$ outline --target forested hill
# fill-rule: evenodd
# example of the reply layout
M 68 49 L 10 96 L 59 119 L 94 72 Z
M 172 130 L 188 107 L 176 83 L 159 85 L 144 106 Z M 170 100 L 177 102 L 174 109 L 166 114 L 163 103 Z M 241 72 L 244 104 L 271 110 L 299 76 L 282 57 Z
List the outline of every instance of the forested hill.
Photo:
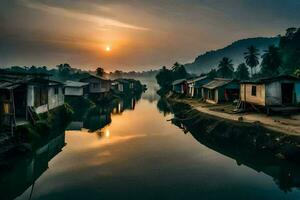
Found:
M 228 57 L 232 59 L 233 61 L 234 67 L 238 67 L 236 66 L 244 61 L 244 52 L 247 50 L 245 49 L 251 45 L 253 45 L 258 49 L 259 49 L 261 53 L 269 47 L 267 46 L 274 45 L 278 46 L 279 45 L 280 37 L 268 38 L 258 37 L 260 38 L 252 38 L 239 40 L 226 47 L 222 49 L 217 50 L 208 52 L 197 57 L 193 63 L 189 63 L 185 65 L 186 70 L 191 73 L 197 73 L 195 74 L 205 73 L 209 72 L 212 68 L 216 68 L 223 57 Z

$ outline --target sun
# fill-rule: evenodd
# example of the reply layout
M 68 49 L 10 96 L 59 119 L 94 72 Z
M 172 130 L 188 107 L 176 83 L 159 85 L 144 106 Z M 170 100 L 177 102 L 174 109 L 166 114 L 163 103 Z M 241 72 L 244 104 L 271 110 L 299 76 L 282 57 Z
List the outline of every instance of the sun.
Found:
M 106 46 L 105 49 L 106 52 L 110 52 L 112 50 L 111 46 Z

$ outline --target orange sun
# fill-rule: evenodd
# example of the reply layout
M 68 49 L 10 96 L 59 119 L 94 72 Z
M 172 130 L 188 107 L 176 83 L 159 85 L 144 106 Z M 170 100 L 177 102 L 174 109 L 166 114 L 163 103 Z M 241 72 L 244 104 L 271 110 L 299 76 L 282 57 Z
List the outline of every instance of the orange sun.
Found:
M 106 46 L 105 49 L 106 52 L 110 52 L 112 50 L 111 46 Z

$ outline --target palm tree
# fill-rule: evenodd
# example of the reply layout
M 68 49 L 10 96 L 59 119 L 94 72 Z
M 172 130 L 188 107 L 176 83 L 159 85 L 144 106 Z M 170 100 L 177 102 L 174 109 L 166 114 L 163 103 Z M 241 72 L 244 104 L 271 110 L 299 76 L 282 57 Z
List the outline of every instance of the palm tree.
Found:
M 282 63 L 281 57 L 280 55 L 279 48 L 273 45 L 272 45 L 270 46 L 269 46 L 268 50 L 264 51 L 265 52 L 263 56 L 261 57 L 263 58 L 262 62 L 261 66 L 262 65 L 261 71 L 263 75 L 274 76 L 279 74 L 279 69 Z
M 255 46 L 251 45 L 251 46 L 247 48 L 247 52 L 244 53 L 245 57 L 244 57 L 246 61 L 246 64 L 250 67 L 251 71 L 251 78 L 253 75 L 253 68 L 254 68 L 259 65 L 259 58 L 258 58 L 260 54 L 259 55 L 259 51 Z
M 232 78 L 233 76 L 234 69 L 233 67 L 232 60 L 226 57 L 224 57 L 220 62 L 218 66 L 219 67 L 218 72 L 219 76 L 223 77 L 224 78 Z
M 236 74 L 236 78 L 238 78 L 240 80 L 245 80 L 249 79 L 249 71 L 247 65 L 245 63 L 241 63 L 237 68 Z

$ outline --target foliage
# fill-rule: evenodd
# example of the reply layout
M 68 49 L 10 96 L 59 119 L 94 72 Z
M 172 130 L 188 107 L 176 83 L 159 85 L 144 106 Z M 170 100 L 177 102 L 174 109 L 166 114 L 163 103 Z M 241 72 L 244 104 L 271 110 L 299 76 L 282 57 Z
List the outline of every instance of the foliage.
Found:
M 244 56 L 247 65 L 250 67 L 251 71 L 251 76 L 253 76 L 253 69 L 257 66 L 259 65 L 259 60 L 258 55 L 259 57 L 259 51 L 255 46 L 251 45 L 251 46 L 247 48 L 247 52 L 244 53 L 245 57 Z
M 103 77 L 105 73 L 104 69 L 100 67 L 99 66 L 96 70 L 96 74 L 101 77 Z
M 299 78 L 300 78 L 300 69 L 297 69 L 294 73 L 295 76 Z
M 220 62 L 218 68 L 219 66 L 218 72 L 218 76 L 224 78 L 232 78 L 233 76 L 234 69 L 233 67 L 232 60 L 226 57 L 224 57 Z
M 281 73 L 286 74 L 293 74 L 299 67 L 300 69 L 300 29 L 298 28 L 299 29 L 292 27 L 294 28 L 288 28 L 285 35 L 281 37 L 279 46 L 282 60 Z
M 216 78 L 218 74 L 216 69 L 211 69 L 209 73 L 207 75 L 208 78 L 212 79 Z
M 238 67 L 235 73 L 236 78 L 240 80 L 248 80 L 249 78 L 249 70 L 246 64 L 245 63 L 241 63 Z
M 270 76 L 270 77 L 274 76 L 279 75 L 280 69 L 281 64 L 282 64 L 279 48 L 272 45 L 273 46 L 269 46 L 268 50 L 266 50 L 262 57 L 263 58 L 262 62 L 261 73 L 264 75 Z

